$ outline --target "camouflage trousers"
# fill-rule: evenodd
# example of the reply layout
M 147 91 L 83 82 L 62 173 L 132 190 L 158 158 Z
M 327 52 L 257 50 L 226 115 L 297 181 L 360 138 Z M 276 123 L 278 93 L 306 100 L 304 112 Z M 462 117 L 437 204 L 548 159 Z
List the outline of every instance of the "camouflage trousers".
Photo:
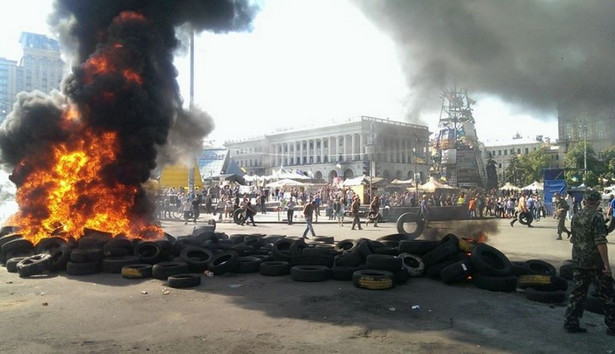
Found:
M 615 330 L 615 291 L 613 285 L 613 279 L 605 275 L 601 269 L 583 269 L 575 268 L 573 272 L 573 287 L 569 297 L 569 302 L 565 316 L 565 326 L 574 327 L 579 325 L 579 319 L 583 316 L 584 308 L 588 292 L 589 286 L 593 281 L 599 299 L 602 305 L 604 312 L 604 321 L 608 328 Z
M 566 228 L 565 223 L 566 218 L 565 215 L 561 215 L 563 216 L 558 216 L 557 235 L 560 236 L 561 236 L 562 233 L 569 233 L 570 231 Z

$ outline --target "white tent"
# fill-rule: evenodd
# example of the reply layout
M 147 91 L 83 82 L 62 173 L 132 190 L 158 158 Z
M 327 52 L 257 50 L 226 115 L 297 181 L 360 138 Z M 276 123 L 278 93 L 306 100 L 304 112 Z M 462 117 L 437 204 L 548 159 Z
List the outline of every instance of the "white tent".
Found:
M 540 191 L 544 190 L 543 184 L 536 181 L 533 182 L 533 183 L 529 185 L 522 188 L 520 189 L 525 190 L 533 190 Z
M 273 182 L 267 184 L 266 187 L 273 188 L 280 188 L 296 186 L 303 186 L 307 185 L 305 183 L 289 179 L 282 179 L 277 181 Z
M 506 184 L 498 189 L 501 190 L 512 190 L 519 191 L 520 189 L 520 188 L 513 185 L 508 182 L 506 182 Z
M 429 181 L 424 184 L 423 184 L 418 187 L 419 190 L 425 192 L 434 192 L 437 190 L 450 189 L 454 189 L 456 188 L 438 181 L 432 177 L 430 177 Z

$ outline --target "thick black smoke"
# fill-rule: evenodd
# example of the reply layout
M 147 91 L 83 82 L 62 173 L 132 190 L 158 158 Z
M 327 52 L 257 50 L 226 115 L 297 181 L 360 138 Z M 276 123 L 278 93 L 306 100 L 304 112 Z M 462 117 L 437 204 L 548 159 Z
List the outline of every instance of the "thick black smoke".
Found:
M 615 2 L 606 0 L 563 0 L 495 1 L 473 0 L 458 1 L 442 0 L 389 0 L 385 1 L 353 0 L 367 17 L 378 27 L 390 35 L 399 48 L 399 57 L 406 75 L 408 85 L 415 93 L 415 105 L 411 110 L 431 109 L 439 107 L 438 97 L 442 90 L 454 87 L 466 88 L 472 93 L 498 96 L 506 102 L 520 105 L 539 112 L 551 112 L 562 107 L 601 110 L 612 105 L 615 89 Z
M 155 167 L 159 150 L 166 146 L 176 126 L 180 132 L 191 132 L 177 138 L 186 147 L 200 147 L 201 141 L 214 127 L 209 115 L 194 109 L 185 112 L 176 79 L 178 74 L 173 62 L 174 52 L 179 45 L 175 29 L 188 25 L 196 31 L 224 32 L 249 30 L 257 9 L 249 5 L 247 0 L 57 0 L 49 22 L 58 36 L 62 47 L 70 50 L 66 55 L 71 58 L 71 73 L 63 82 L 62 93 L 50 97 L 38 92 L 20 94 L 14 110 L 0 128 L 1 163 L 12 169 L 21 164 L 11 177 L 18 187 L 33 166 L 23 165 L 24 157 L 49 150 L 51 144 L 67 139 L 76 132 L 62 126 L 62 114 L 68 102 L 78 107 L 83 124 L 95 132 L 113 131 L 118 133 L 120 148 L 118 159 L 103 172 L 110 184 L 117 183 L 138 186 L 148 178 Z M 92 74 L 92 61 L 103 57 L 108 61 L 106 65 L 114 69 Z

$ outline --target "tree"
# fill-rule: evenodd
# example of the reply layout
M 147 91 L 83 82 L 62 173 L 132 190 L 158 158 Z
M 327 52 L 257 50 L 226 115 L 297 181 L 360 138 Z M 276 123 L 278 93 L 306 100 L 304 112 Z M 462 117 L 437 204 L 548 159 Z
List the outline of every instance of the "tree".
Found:
M 520 163 L 519 159 L 519 155 L 514 155 L 511 159 L 509 164 L 506 170 L 505 182 L 509 182 L 514 185 L 518 186 L 524 183 L 524 179 L 523 174 L 524 174 L 522 165 Z
M 566 180 L 569 185 L 576 185 L 582 182 L 587 186 L 594 186 L 598 183 L 597 176 L 605 171 L 604 164 L 599 161 L 592 146 L 589 143 L 586 148 L 584 142 L 580 142 L 570 146 L 563 164 L 566 169 Z M 592 174 L 588 174 L 584 177 L 585 152 L 587 157 L 587 171 L 592 171 Z M 583 181 L 586 176 L 587 180 Z
M 599 174 L 599 178 L 598 183 L 602 185 L 609 185 L 615 183 L 615 148 L 606 148 L 602 153 L 602 162 L 604 170 L 602 174 Z
M 521 165 L 523 173 L 523 185 L 531 184 L 532 182 L 542 180 L 542 172 L 544 168 L 548 167 L 550 159 L 549 157 L 543 149 L 540 149 L 532 151 L 526 155 L 519 155 L 519 164 Z
M 486 190 L 490 190 L 498 187 L 498 181 L 496 165 L 495 161 L 493 159 L 491 154 L 489 154 L 488 160 L 485 168 L 487 177 L 487 181 Z

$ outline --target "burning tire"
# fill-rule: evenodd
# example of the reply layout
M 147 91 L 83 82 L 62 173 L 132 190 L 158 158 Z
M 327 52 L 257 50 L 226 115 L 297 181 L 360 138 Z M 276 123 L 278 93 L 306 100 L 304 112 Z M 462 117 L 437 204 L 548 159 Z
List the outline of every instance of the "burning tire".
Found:
M 318 282 L 328 280 L 330 277 L 330 270 L 327 266 L 319 265 L 300 265 L 296 266 L 292 266 L 290 270 L 292 280 L 303 282 Z
M 108 257 L 103 259 L 101 263 L 101 272 L 106 273 L 121 273 L 122 267 L 133 264 L 139 264 L 139 257 L 133 256 L 122 256 L 120 257 Z
M 174 262 L 161 262 L 153 265 L 152 270 L 152 276 L 157 279 L 162 280 L 167 280 L 168 277 L 177 274 L 188 273 L 189 269 L 188 265 L 184 262 Z
M 208 262 L 207 269 L 214 273 L 214 275 L 220 275 L 230 271 L 236 268 L 239 262 L 239 258 L 238 254 L 234 251 L 226 251 L 213 255 L 212 259 Z
M 500 251 L 493 247 L 486 244 L 479 244 L 471 251 L 471 259 L 472 265 L 478 273 L 485 275 L 498 276 L 509 276 L 512 272 L 512 267 L 508 258 Z
M 167 282 L 169 287 L 176 288 L 184 288 L 193 287 L 197 286 L 201 284 L 201 275 L 193 273 L 187 273 L 185 274 L 179 274 L 173 275 L 168 277 Z
M 364 289 L 375 290 L 384 290 L 392 288 L 394 285 L 394 274 L 387 271 L 367 269 L 358 270 L 353 273 L 353 283 L 356 287 Z
M 424 263 L 420 257 L 416 255 L 404 253 L 397 256 L 402 260 L 403 266 L 408 273 L 412 277 L 417 277 L 422 276 L 425 270 L 425 266 Z
M 33 256 L 27 257 L 23 259 L 18 263 L 16 267 L 20 277 L 26 277 L 43 274 L 49 270 L 51 263 L 51 256 L 48 254 L 38 254 Z
M 71 275 L 79 276 L 86 275 L 90 275 L 99 273 L 100 266 L 100 262 L 96 261 L 97 262 L 89 262 L 77 263 L 70 261 L 66 265 L 66 274 Z
M 566 291 L 548 291 L 538 290 L 531 288 L 527 288 L 525 294 L 527 299 L 538 302 L 545 303 L 561 303 L 567 300 Z
M 414 212 L 408 212 L 401 215 L 398 219 L 396 225 L 398 233 L 406 235 L 406 239 L 410 240 L 416 238 L 422 234 L 425 225 L 424 221 L 420 218 L 418 214 Z
M 259 271 L 261 275 L 268 276 L 277 276 L 286 275 L 290 273 L 290 264 L 285 261 L 267 261 L 261 263 L 259 267 Z
M 121 277 L 128 279 L 142 279 L 149 278 L 153 276 L 152 270 L 153 266 L 149 264 L 133 264 L 122 267 L 121 272 Z
M 498 292 L 510 292 L 515 291 L 517 284 L 517 277 L 512 275 L 499 277 L 497 276 L 491 276 L 480 274 L 473 274 L 473 282 L 476 287 L 481 289 Z
M 46 238 L 42 240 L 37 244 L 35 248 L 37 253 L 50 253 L 54 249 L 61 247 L 68 247 L 68 243 L 65 239 L 55 236 L 57 237 L 52 237 Z
M 452 264 L 442 269 L 440 273 L 440 277 L 445 284 L 449 284 L 462 282 L 466 281 L 472 272 L 470 261 L 464 260 Z

